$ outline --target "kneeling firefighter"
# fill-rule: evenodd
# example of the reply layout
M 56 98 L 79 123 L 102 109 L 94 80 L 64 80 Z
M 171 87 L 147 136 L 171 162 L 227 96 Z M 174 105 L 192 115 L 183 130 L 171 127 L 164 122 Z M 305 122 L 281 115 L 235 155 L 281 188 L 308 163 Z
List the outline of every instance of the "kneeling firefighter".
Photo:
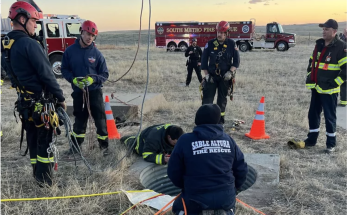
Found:
M 12 77 L 12 85 L 17 88 L 18 99 L 15 104 L 15 108 L 19 114 L 22 124 L 22 133 L 21 142 L 22 142 L 24 129 L 26 132 L 26 136 L 28 148 L 25 153 L 29 150 L 31 165 L 32 163 L 34 178 L 40 183 L 47 183 L 50 187 L 52 184 L 52 170 L 54 159 L 51 146 L 53 133 L 59 134 L 59 127 L 58 118 L 55 109 L 60 106 L 66 109 L 65 99 L 62 91 L 52 71 L 48 58 L 39 42 L 33 39 L 35 36 L 36 21 L 42 17 L 41 11 L 36 5 L 32 5 L 26 2 L 19 1 L 12 4 L 9 10 L 9 17 L 13 23 L 13 31 L 7 34 L 2 42 L 4 47 L 4 52 L 7 68 Z

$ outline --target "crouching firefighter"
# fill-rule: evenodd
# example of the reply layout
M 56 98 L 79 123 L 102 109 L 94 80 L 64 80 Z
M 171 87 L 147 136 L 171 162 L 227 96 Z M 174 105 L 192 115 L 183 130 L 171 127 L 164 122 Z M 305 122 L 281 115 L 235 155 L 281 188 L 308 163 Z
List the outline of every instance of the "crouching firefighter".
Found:
M 7 34 L 2 42 L 4 47 L 4 51 L 7 68 L 12 77 L 12 86 L 16 86 L 17 90 L 18 99 L 15 104 L 15 109 L 18 113 L 22 122 L 21 142 L 22 142 L 24 130 L 26 131 L 27 147 L 25 154 L 29 151 L 30 159 L 33 169 L 33 175 L 39 184 L 45 183 L 50 186 L 52 185 L 52 170 L 54 158 L 51 148 L 53 132 L 58 126 L 58 118 L 55 112 L 55 106 L 59 105 L 66 109 L 64 94 L 52 72 L 50 63 L 41 45 L 36 40 L 32 39 L 35 35 L 36 21 L 40 19 L 40 12 L 32 5 L 26 2 L 18 1 L 11 5 L 8 18 L 12 19 L 13 25 L 13 31 Z
M 222 21 L 216 25 L 217 38 L 210 40 L 205 46 L 202 57 L 202 69 L 205 74 L 202 84 L 203 92 L 202 101 L 202 105 L 207 104 L 212 104 L 216 93 L 216 88 L 218 91 L 217 105 L 221 108 L 221 113 L 220 124 L 225 124 L 225 112 L 227 101 L 227 95 L 230 94 L 231 101 L 233 94 L 233 87 L 234 78 L 235 74 L 240 62 L 238 50 L 234 41 L 234 40 L 227 38 L 229 29 L 230 27 L 229 23 L 225 21 Z
M 120 139 L 121 143 L 123 143 L 127 146 L 129 150 L 134 150 L 137 154 L 142 156 L 145 161 L 153 163 L 160 165 L 165 165 L 169 162 L 170 155 L 176 143 L 180 136 L 184 134 L 183 128 L 174 125 L 168 124 L 159 124 L 148 127 L 144 130 L 137 136 L 133 135 L 125 136 Z

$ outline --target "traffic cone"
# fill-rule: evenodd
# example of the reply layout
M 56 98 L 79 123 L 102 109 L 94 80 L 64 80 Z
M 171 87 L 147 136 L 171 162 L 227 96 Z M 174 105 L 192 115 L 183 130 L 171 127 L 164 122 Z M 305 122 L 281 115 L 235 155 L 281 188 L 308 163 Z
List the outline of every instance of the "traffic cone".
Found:
M 260 139 L 269 139 L 270 137 L 265 132 L 265 126 L 264 107 L 264 97 L 262 97 L 260 101 L 260 103 L 253 122 L 250 132 L 245 134 L 248 137 L 255 140 Z
M 111 108 L 109 98 L 107 95 L 105 98 L 105 111 L 107 123 L 108 140 L 109 139 L 120 139 L 120 135 L 116 127 L 116 125 Z

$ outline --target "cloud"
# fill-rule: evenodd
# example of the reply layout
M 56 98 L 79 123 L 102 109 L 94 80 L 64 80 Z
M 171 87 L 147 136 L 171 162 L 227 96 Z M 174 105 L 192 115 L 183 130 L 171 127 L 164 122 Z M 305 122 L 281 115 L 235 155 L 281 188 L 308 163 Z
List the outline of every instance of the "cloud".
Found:
M 255 4 L 263 2 L 266 2 L 266 0 L 250 0 L 249 3 L 251 4 Z
M 249 7 L 247 8 L 251 9 L 253 8 Z
M 336 16 L 340 14 L 334 13 L 331 15 L 335 15 Z
M 221 2 L 219 3 L 214 4 L 216 5 L 226 5 L 228 3 L 226 2 Z
M 278 3 L 275 3 L 275 5 L 278 5 Z
M 263 4 L 266 6 L 271 5 L 268 3 Z
M 347 14 L 347 12 L 343 12 L 346 14 Z

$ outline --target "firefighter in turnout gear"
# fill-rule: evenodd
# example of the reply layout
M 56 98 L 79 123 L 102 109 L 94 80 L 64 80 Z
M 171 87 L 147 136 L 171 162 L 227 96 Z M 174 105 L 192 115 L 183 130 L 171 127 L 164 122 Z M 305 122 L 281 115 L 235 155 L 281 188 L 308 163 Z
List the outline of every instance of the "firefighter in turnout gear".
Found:
M 179 127 L 174 125 L 168 124 L 161 124 L 155 125 L 149 127 L 144 130 L 137 136 L 134 135 L 122 137 L 120 141 L 133 150 L 139 155 L 141 155 L 145 161 L 154 163 L 160 165 L 164 165 L 168 163 L 171 153 L 177 141 L 182 134 L 184 134 L 183 130 Z
M 200 69 L 201 64 L 201 60 L 202 52 L 201 48 L 198 46 L 197 45 L 197 40 L 198 39 L 194 38 L 192 40 L 192 45 L 189 47 L 188 48 L 185 53 L 185 57 L 189 57 L 186 64 L 187 68 L 187 72 L 188 72 L 186 80 L 186 86 L 188 87 L 191 81 L 193 70 L 194 69 L 196 73 L 198 79 L 200 84 L 202 82 L 201 67 Z
M 73 114 L 75 117 L 75 122 L 73 126 L 72 140 L 76 146 L 71 148 L 65 155 L 71 155 L 76 152 L 77 144 L 80 146 L 84 142 L 89 114 L 89 109 L 95 122 L 95 125 L 97 129 L 97 137 L 100 149 L 102 150 L 104 156 L 108 154 L 108 136 L 106 124 L 106 119 L 102 88 L 104 82 L 108 79 L 109 75 L 105 59 L 99 50 L 95 47 L 93 42 L 98 34 L 98 30 L 96 25 L 94 22 L 87 20 L 81 25 L 81 35 L 80 39 L 76 39 L 75 43 L 67 48 L 63 56 L 61 69 L 63 77 L 72 84 L 73 92 L 71 95 L 73 99 Z M 84 95 L 86 95 L 86 101 L 84 101 Z M 87 100 L 89 100 L 89 104 L 87 104 Z M 76 137 L 77 143 L 74 141 Z
M 347 105 L 347 81 L 346 81 L 341 85 L 340 94 L 340 101 L 339 106 L 343 106 L 343 107 Z M 344 32 L 339 35 L 340 39 L 346 43 L 347 43 L 347 27 L 346 29 L 345 27 Z
M 52 170 L 54 159 L 53 153 L 49 152 L 50 145 L 52 142 L 53 131 L 57 131 L 53 124 L 49 122 L 51 114 L 48 114 L 46 107 L 50 106 L 50 110 L 59 105 L 66 109 L 65 100 L 63 93 L 52 71 L 51 65 L 46 54 L 39 42 L 33 39 L 35 36 L 36 21 L 40 19 L 40 13 L 38 7 L 22 1 L 19 1 L 12 4 L 9 10 L 9 17 L 13 23 L 13 30 L 5 36 L 2 41 L 7 69 L 11 77 L 12 86 L 17 88 L 18 99 L 15 107 L 20 117 L 22 124 L 22 136 L 25 129 L 26 132 L 27 148 L 25 155 L 29 149 L 30 159 L 33 169 L 33 176 L 41 187 L 44 183 L 51 187 L 53 177 Z
M 314 50 L 309 60 L 309 64 L 307 69 L 308 75 L 307 73 L 306 87 L 312 90 L 311 102 L 308 115 L 309 121 L 309 129 L 308 138 L 304 141 L 306 146 L 315 146 L 319 135 L 320 117 L 322 110 L 324 111 L 325 122 L 326 126 L 326 134 L 327 138 L 326 143 L 326 153 L 330 153 L 335 150 L 336 142 L 336 116 L 337 98 L 340 91 L 340 86 L 347 80 L 347 54 L 344 50 L 346 49 L 346 43 L 339 39 L 337 33 L 338 25 L 336 21 L 330 18 L 326 23 L 318 25 L 323 28 L 323 38 L 317 40 Z
M 224 124 L 225 120 L 225 113 L 227 101 L 227 96 L 229 91 L 233 94 L 233 86 L 232 79 L 233 79 L 240 62 L 238 50 L 235 43 L 232 39 L 228 39 L 229 23 L 225 21 L 222 21 L 216 25 L 217 38 L 210 40 L 205 46 L 202 57 L 202 70 L 204 71 L 205 75 L 204 79 L 202 83 L 203 89 L 203 94 L 202 105 L 207 104 L 212 104 L 217 90 L 218 92 L 217 105 L 221 108 L 221 113 L 220 124 Z

